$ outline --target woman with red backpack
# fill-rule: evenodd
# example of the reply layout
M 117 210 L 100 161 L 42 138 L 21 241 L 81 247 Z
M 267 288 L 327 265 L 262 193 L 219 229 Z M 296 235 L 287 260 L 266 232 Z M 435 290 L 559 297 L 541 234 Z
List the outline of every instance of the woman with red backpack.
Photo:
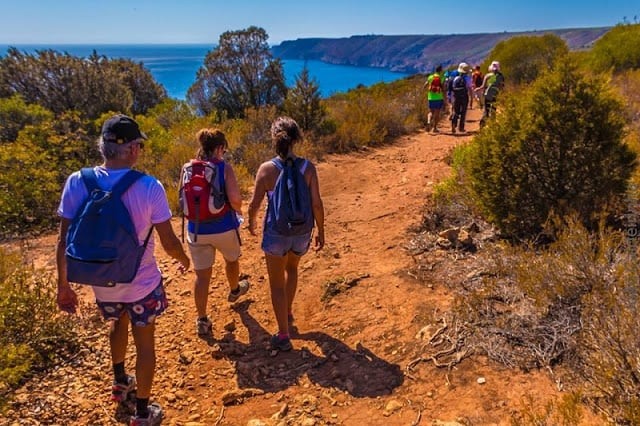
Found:
M 239 259 L 241 252 L 239 230 L 240 223 L 237 212 L 241 212 L 242 202 L 240 189 L 232 166 L 224 161 L 224 154 L 228 146 L 224 133 L 217 129 L 204 128 L 197 132 L 196 136 L 199 146 L 196 158 L 183 165 L 180 180 L 181 184 L 180 193 L 181 207 L 188 220 L 188 244 L 196 275 L 194 286 L 194 296 L 197 313 L 196 327 L 197 335 L 209 337 L 212 333 L 212 323 L 207 314 L 207 306 L 210 282 L 217 250 L 222 254 L 225 264 L 225 272 L 230 290 L 227 298 L 229 302 L 234 302 L 249 290 L 249 281 L 240 279 Z

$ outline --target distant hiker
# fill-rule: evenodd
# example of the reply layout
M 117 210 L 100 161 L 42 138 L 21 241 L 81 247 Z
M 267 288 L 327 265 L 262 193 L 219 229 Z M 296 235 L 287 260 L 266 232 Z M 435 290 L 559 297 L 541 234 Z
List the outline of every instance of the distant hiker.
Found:
M 478 92 L 482 92 L 483 94 L 484 109 L 480 124 L 481 127 L 485 125 L 488 118 L 494 115 L 496 110 L 496 103 L 499 92 L 504 88 L 504 77 L 500 70 L 500 63 L 497 61 L 493 61 L 488 68 L 488 72 L 484 77 L 482 85 L 475 90 Z
M 456 127 L 458 127 L 459 132 L 465 132 L 465 125 L 466 115 L 470 97 L 471 85 L 471 79 L 469 75 L 471 70 L 469 65 L 465 62 L 461 62 L 457 70 L 457 75 L 452 79 L 450 84 L 453 102 L 452 104 L 451 125 L 451 130 L 452 134 L 456 134 Z
M 78 304 L 77 295 L 70 285 L 70 277 L 84 274 L 88 268 L 95 268 L 95 280 L 103 286 L 92 286 L 97 305 L 104 319 L 111 322 L 109 337 L 114 377 L 111 394 L 112 401 L 123 402 L 136 390 L 136 411 L 129 425 L 158 425 L 163 416 L 161 407 L 156 403 L 149 404 L 150 395 L 155 367 L 155 320 L 168 306 L 161 274 L 154 256 L 154 240 L 152 231 L 155 226 L 163 249 L 182 265 L 178 268 L 182 273 L 189 269 L 190 262 L 171 226 L 171 213 L 163 186 L 154 177 L 132 170 L 142 152 L 146 137 L 133 119 L 124 115 L 116 115 L 106 120 L 103 125 L 98 147 L 104 161 L 102 165 L 76 172 L 68 176 L 57 212 L 61 218 L 56 253 L 58 279 L 57 302 L 61 310 L 74 314 Z M 101 221 L 100 215 L 91 215 L 96 203 L 103 202 L 110 206 L 114 201 L 123 208 L 112 210 L 119 213 L 116 219 L 133 225 L 135 240 L 142 254 L 134 276 L 127 282 L 101 282 L 102 276 L 114 274 L 111 265 L 128 259 L 120 259 L 118 251 L 124 244 L 124 240 L 114 242 L 116 247 L 109 247 L 98 239 L 113 237 L 96 228 L 83 233 L 82 221 Z M 127 348 L 129 323 L 136 348 L 136 372 L 135 377 L 126 374 L 124 365 Z M 111 200 L 111 188 L 115 194 L 123 191 L 118 186 L 129 186 L 119 200 Z M 111 256 L 114 260 L 109 263 L 91 258 Z M 128 184 L 122 185 L 121 180 Z
M 292 348 L 289 333 L 293 320 L 292 307 L 298 284 L 298 268 L 301 257 L 308 251 L 312 238 L 314 222 L 317 229 L 315 240 L 315 251 L 322 249 L 325 243 L 324 224 L 324 208 L 320 193 L 317 172 L 313 163 L 294 154 L 294 146 L 304 138 L 297 123 L 289 117 L 278 117 L 271 126 L 271 136 L 276 157 L 262 164 L 257 171 L 255 186 L 248 213 L 248 229 L 253 236 L 256 232 L 256 217 L 263 199 L 267 196 L 267 207 L 263 227 L 262 248 L 264 252 L 271 290 L 271 300 L 279 332 L 271 337 L 271 350 L 287 351 Z
M 480 65 L 476 65 L 472 74 L 472 91 L 473 95 L 470 99 L 469 109 L 473 108 L 473 100 L 475 99 L 479 107 L 482 108 L 481 97 L 481 93 L 475 90 L 482 85 L 484 77 L 483 73 L 482 73 Z
M 452 105 L 453 103 L 453 93 L 452 89 L 453 89 L 452 85 L 453 81 L 459 74 L 458 69 L 454 67 L 454 69 L 444 71 L 445 82 L 446 94 L 447 104 Z M 453 113 L 453 110 L 450 110 L 451 114 Z
M 194 284 L 194 299 L 197 312 L 196 329 L 198 335 L 205 336 L 212 334 L 212 323 L 207 314 L 207 307 L 210 283 L 217 250 L 224 258 L 226 276 L 230 290 L 227 298 L 228 302 L 234 302 L 248 291 L 250 286 L 247 280 L 239 280 L 240 273 L 239 260 L 241 252 L 241 242 L 239 232 L 240 221 L 239 216 L 242 206 L 241 192 L 232 166 L 224 161 L 224 154 L 229 146 L 224 133 L 217 129 L 204 128 L 198 131 L 196 136 L 199 146 L 196 158 L 182 166 L 180 195 L 181 207 L 188 220 L 188 244 L 196 276 Z
M 435 72 L 429 75 L 425 84 L 428 92 L 427 93 L 428 107 L 429 111 L 427 119 L 427 131 L 438 132 L 437 126 L 439 122 L 442 110 L 444 106 L 444 97 L 445 91 L 444 80 L 444 76 L 442 73 L 442 65 L 437 65 Z

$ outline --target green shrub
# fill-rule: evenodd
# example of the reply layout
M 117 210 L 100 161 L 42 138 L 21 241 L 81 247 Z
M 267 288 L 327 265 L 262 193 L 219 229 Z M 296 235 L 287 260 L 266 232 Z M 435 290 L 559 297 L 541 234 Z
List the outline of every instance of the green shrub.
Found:
M 79 349 L 79 343 L 76 338 L 76 329 L 74 320 L 70 316 L 60 314 L 56 304 L 56 283 L 52 276 L 44 272 L 25 265 L 20 255 L 0 248 L 0 393 L 3 393 L 19 384 L 23 379 L 33 373 L 49 366 Z
M 478 203 L 476 195 L 471 189 L 467 172 L 470 162 L 475 151 L 470 144 L 464 144 L 454 147 L 449 158 L 452 168 L 451 175 L 435 185 L 433 194 L 431 198 L 432 203 L 423 216 L 423 227 L 430 232 L 438 232 L 451 227 L 467 225 L 477 220 L 482 216 L 477 208 Z
M 528 237 L 536 235 L 552 212 L 562 215 L 576 211 L 585 224 L 591 221 L 595 212 L 605 211 L 610 214 L 627 188 L 627 182 L 635 167 L 635 154 L 622 142 L 625 135 L 625 122 L 622 103 L 613 94 L 609 84 L 603 84 L 600 78 L 586 79 L 569 61 L 563 61 L 556 70 L 544 75 L 520 95 L 502 98 L 497 117 L 480 132 L 473 142 L 474 153 L 468 170 L 474 190 L 487 218 L 509 236 Z
M 111 59 L 99 55 L 94 51 L 90 56 L 83 58 L 51 50 L 39 50 L 34 54 L 28 54 L 10 46 L 5 55 L 0 58 L 0 97 L 4 98 L 19 94 L 28 104 L 38 104 L 57 115 L 73 110 L 78 111 L 83 117 L 94 119 L 104 112 L 113 111 L 142 114 L 166 98 L 166 90 L 156 82 L 151 74 L 142 64 L 126 59 Z
M 554 69 L 557 60 L 566 56 L 569 51 L 568 46 L 559 36 L 551 34 L 545 34 L 540 36 L 523 36 L 513 37 L 498 43 L 491 51 L 482 67 L 484 71 L 493 60 L 500 60 L 502 70 L 506 78 L 506 83 L 518 85 L 533 82 L 541 73 Z
M 616 26 L 596 41 L 590 53 L 592 69 L 596 72 L 601 72 L 612 71 L 617 72 L 627 70 L 640 68 L 640 24 L 621 24 Z
M 84 125 L 74 113 L 70 112 L 55 120 L 43 122 L 33 126 L 28 126 L 23 129 L 15 142 L 0 145 L 0 237 L 25 236 L 34 231 L 41 231 L 52 228 L 58 223 L 56 212 L 61 190 L 68 175 L 83 166 L 95 164 L 99 156 L 94 141 L 86 135 L 83 129 Z
M 47 120 L 51 120 L 53 114 L 42 107 L 38 105 L 28 105 L 19 95 L 15 95 L 9 98 L 0 98 L 0 143 L 8 142 L 12 142 L 16 140 L 20 131 L 27 125 L 33 125 Z

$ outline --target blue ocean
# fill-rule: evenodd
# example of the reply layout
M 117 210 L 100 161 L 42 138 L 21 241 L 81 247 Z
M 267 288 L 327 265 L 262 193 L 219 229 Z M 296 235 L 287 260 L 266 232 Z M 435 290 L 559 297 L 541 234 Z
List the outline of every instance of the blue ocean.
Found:
M 183 100 L 190 86 L 194 83 L 197 71 L 202 65 L 207 52 L 212 49 L 214 45 L 189 44 L 151 45 L 14 45 L 22 52 L 33 53 L 37 50 L 50 49 L 80 57 L 89 56 L 94 50 L 100 55 L 104 55 L 110 58 L 125 58 L 143 63 L 157 81 L 165 87 L 170 97 Z M 320 61 L 306 61 L 310 76 L 316 80 L 324 98 L 339 92 L 344 92 L 361 85 L 368 86 L 381 82 L 390 82 L 407 76 L 407 74 L 392 72 L 377 68 L 346 66 L 328 64 Z M 283 60 L 286 81 L 288 86 L 293 86 L 297 77 L 305 65 L 305 61 L 299 60 Z M 8 45 L 0 45 L 0 56 L 6 55 Z

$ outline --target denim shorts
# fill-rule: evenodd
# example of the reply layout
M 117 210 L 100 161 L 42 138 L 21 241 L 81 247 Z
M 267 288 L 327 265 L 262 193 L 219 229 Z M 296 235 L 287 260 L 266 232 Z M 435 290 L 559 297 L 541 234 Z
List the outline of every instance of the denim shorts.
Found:
M 125 311 L 128 315 L 133 326 L 145 326 L 153 323 L 156 317 L 166 310 L 168 306 L 168 302 L 162 282 L 146 296 L 138 301 L 130 303 L 116 302 L 106 302 L 96 301 L 98 307 L 102 315 L 105 320 L 118 320 Z
M 266 231 L 263 233 L 262 246 L 262 250 L 267 254 L 274 256 L 284 256 L 289 252 L 293 252 L 295 255 L 300 256 L 304 255 L 308 250 L 311 242 L 312 232 L 297 236 L 284 236 Z

